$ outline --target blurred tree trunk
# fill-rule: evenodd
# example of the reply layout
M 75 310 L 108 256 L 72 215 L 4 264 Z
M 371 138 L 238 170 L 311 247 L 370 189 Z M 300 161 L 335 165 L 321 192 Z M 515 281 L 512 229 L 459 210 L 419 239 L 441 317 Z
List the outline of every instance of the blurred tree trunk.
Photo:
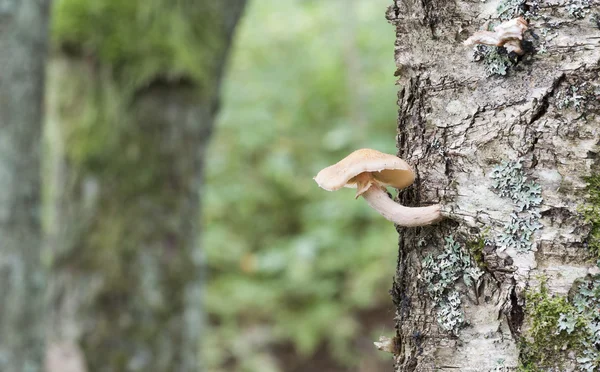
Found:
M 396 28 L 397 38 L 395 52 L 399 90 L 398 153 L 418 170 L 418 182 L 398 196 L 404 205 L 425 205 L 440 202 L 455 216 L 434 226 L 400 230 L 398 268 L 391 293 L 396 306 L 397 335 L 394 361 L 396 371 L 504 371 L 518 367 L 563 370 L 582 369 L 575 360 L 584 351 L 556 326 L 562 310 L 568 309 L 580 282 L 596 272 L 597 240 L 592 239 L 599 220 L 592 215 L 591 225 L 582 216 L 598 207 L 589 206 L 592 190 L 588 184 L 598 172 L 598 140 L 600 133 L 599 31 L 597 6 L 581 3 L 578 11 L 573 4 L 545 3 L 538 6 L 513 1 L 475 2 L 444 0 L 395 0 L 386 15 Z M 481 62 L 472 61 L 473 48 L 461 45 L 474 31 L 484 28 L 486 19 L 499 24 L 499 12 L 505 20 L 526 14 L 531 22 L 524 43 L 528 53 L 504 75 L 488 75 L 487 71 L 501 71 L 508 63 L 505 57 L 486 54 Z M 484 271 L 483 277 L 471 276 L 474 285 L 462 279 L 466 269 L 472 266 Z M 462 260 L 448 238 L 456 240 L 468 263 L 452 265 L 453 260 Z M 521 197 L 532 204 L 521 209 L 516 201 Z M 499 195 L 506 188 L 513 190 L 512 198 Z M 538 200 L 536 188 L 531 182 L 541 186 L 542 203 Z M 494 182 L 505 182 L 505 186 L 493 187 Z M 444 273 L 457 278 L 441 278 Z
M 27 0 L 21 1 L 9 0 L 0 3 L 0 179 L 2 184 L 0 196 L 0 296 L 2 303 L 0 310 L 0 371 L 36 371 L 40 369 L 43 354 L 42 297 L 44 274 L 41 261 L 40 198 L 40 158 L 44 67 L 47 39 L 48 1 Z
M 234 29 L 245 4 L 244 0 L 211 1 L 140 1 L 124 2 L 105 0 L 92 3 L 64 0 L 55 10 L 58 19 L 54 25 L 56 48 L 49 71 L 49 123 L 46 135 L 49 146 L 48 229 L 52 260 L 50 329 L 47 363 L 50 371 L 98 371 L 201 371 L 199 355 L 203 324 L 202 303 L 203 253 L 199 246 L 199 214 L 204 154 L 218 108 L 219 88 Z

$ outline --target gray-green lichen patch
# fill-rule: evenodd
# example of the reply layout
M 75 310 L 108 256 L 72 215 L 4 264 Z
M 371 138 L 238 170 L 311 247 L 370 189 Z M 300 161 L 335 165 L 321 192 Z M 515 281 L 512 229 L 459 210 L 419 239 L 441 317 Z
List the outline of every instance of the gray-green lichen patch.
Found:
M 509 20 L 515 18 L 524 14 L 526 10 L 526 1 L 522 0 L 502 0 L 498 5 L 496 9 L 499 19 L 504 21 Z
M 456 288 L 456 284 L 461 278 L 466 286 L 477 286 L 479 280 L 483 273 L 472 261 L 470 256 L 452 236 L 445 237 L 445 243 L 443 252 L 435 258 L 432 254 L 425 257 L 422 263 L 423 274 L 421 280 L 425 284 L 427 292 L 430 297 L 436 305 L 437 311 L 437 321 L 441 328 L 456 335 L 465 324 L 464 314 L 461 308 L 461 302 L 460 295 Z
M 591 0 L 569 0 L 565 6 L 566 10 L 570 16 L 578 19 L 582 19 L 586 17 L 590 12 L 591 5 Z
M 577 359 L 578 364 L 581 369 L 586 372 L 597 371 L 600 367 L 600 274 L 590 279 L 580 283 L 572 301 L 574 310 L 560 315 L 558 327 L 560 332 L 564 331 L 571 335 L 574 332 L 577 325 L 581 325 L 582 329 L 582 337 L 578 340 L 581 344 L 581 354 Z M 598 264 L 600 267 L 600 260 Z
M 569 366 L 569 371 L 576 365 L 576 370 L 588 372 L 597 371 L 600 365 L 600 274 L 577 282 L 568 296 L 550 295 L 546 282 L 543 277 L 537 290 L 530 289 L 526 294 L 526 314 L 529 320 L 529 327 L 522 342 L 520 371 L 526 372 L 554 370 L 564 370 Z
M 557 91 L 555 98 L 555 105 L 560 111 L 564 110 L 571 109 L 582 115 L 586 118 L 593 118 L 595 113 L 600 109 L 600 82 L 593 82 L 585 81 L 581 82 L 577 78 L 567 81 L 567 88 Z
M 539 208 L 542 202 L 541 190 L 541 186 L 532 181 L 528 181 L 522 169 L 521 160 L 504 162 L 494 168 L 490 176 L 493 180 L 492 185 L 493 189 L 501 196 L 510 199 L 513 205 L 513 210 L 508 221 L 505 222 L 502 232 L 496 236 L 495 241 L 499 251 L 503 251 L 510 248 L 515 250 L 520 253 L 524 253 L 533 250 L 534 246 L 532 239 L 534 232 L 543 227 L 539 220 L 541 216 Z
M 475 62 L 483 62 L 487 76 L 499 75 L 503 76 L 507 74 L 510 68 L 516 64 L 516 60 L 512 59 L 505 48 L 501 47 L 482 45 L 474 46 L 472 60 Z
M 580 111 L 582 107 L 582 104 L 585 100 L 585 96 L 579 92 L 582 87 L 576 86 L 571 86 L 565 91 L 557 92 L 557 107 L 560 109 L 571 107 L 575 109 L 576 111 Z

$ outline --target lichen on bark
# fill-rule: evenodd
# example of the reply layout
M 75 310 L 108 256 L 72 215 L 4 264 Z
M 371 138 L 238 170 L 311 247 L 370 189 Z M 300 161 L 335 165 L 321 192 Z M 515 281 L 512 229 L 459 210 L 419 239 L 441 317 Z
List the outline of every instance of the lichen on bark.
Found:
M 565 296 L 577 280 L 585 277 L 596 264 L 590 261 L 589 234 L 595 223 L 585 223 L 582 205 L 589 203 L 588 185 L 598 150 L 597 100 L 579 98 L 577 92 L 593 92 L 598 80 L 599 48 L 579 41 L 600 36 L 600 29 L 590 26 L 589 19 L 573 17 L 559 4 L 535 4 L 536 20 L 524 37 L 533 47 L 506 76 L 487 76 L 483 67 L 471 62 L 468 49 L 459 44 L 487 21 L 498 19 L 497 2 L 473 3 L 444 0 L 396 0 L 387 12 L 388 19 L 395 25 L 397 34 L 395 49 L 399 90 L 398 155 L 416 167 L 419 176 L 415 184 L 397 197 L 406 205 L 441 203 L 456 214 L 439 225 L 414 230 L 400 229 L 398 268 L 391 293 L 396 305 L 397 337 L 401 342 L 394 363 L 397 371 L 457 370 L 470 371 L 494 370 L 502 359 L 503 368 L 518 368 L 521 343 L 535 320 L 535 313 L 527 310 L 526 288 L 539 288 L 535 278 L 540 274 L 547 277 L 548 296 Z M 465 288 L 458 287 L 468 325 L 456 336 L 439 328 L 431 309 L 435 306 L 418 286 L 422 257 L 430 253 L 439 254 L 444 239 L 451 232 L 469 242 L 482 240 L 481 254 L 485 269 L 478 304 Z M 502 161 L 516 161 L 521 159 L 525 176 L 540 186 L 542 201 L 538 202 L 541 227 L 531 233 L 532 250 L 501 249 L 494 238 L 515 212 L 513 203 L 495 192 L 490 175 Z M 519 2 L 519 12 L 533 11 L 532 5 Z
M 539 287 L 529 289 L 526 293 L 526 314 L 529 318 L 529 329 L 521 341 L 521 350 L 519 370 L 525 372 L 552 370 L 578 370 L 590 372 L 600 369 L 600 353 L 597 348 L 600 344 L 600 322 L 597 311 L 600 306 L 600 275 L 593 275 L 576 281 L 567 295 L 550 295 L 545 277 L 539 278 Z

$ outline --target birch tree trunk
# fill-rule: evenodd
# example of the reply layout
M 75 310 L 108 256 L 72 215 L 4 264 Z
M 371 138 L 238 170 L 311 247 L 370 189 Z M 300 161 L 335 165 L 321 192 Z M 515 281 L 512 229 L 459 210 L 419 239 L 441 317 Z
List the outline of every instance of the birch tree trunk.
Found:
M 415 166 L 419 176 L 415 185 L 399 194 L 398 201 L 411 206 L 442 203 L 451 216 L 438 225 L 400 230 L 398 268 L 391 293 L 396 307 L 395 371 L 420 371 L 561 370 L 599 370 L 600 335 L 591 328 L 600 325 L 600 280 L 597 267 L 600 188 L 598 152 L 600 133 L 600 50 L 599 10 L 598 1 L 522 1 L 395 0 L 386 15 L 397 31 L 395 54 L 399 89 L 398 154 Z M 523 43 L 526 53 L 521 58 L 496 47 L 478 47 L 476 52 L 461 43 L 476 31 L 522 15 L 530 22 Z
M 0 297 L 2 301 L 0 308 L 0 371 L 40 371 L 43 352 L 42 297 L 45 276 L 41 261 L 40 198 L 40 159 L 44 65 L 46 55 L 48 7 L 48 1 L 32 0 L 17 1 L 10 0 L 0 2 L 0 238 Z
M 52 276 L 50 291 L 50 346 L 47 353 L 47 370 L 52 371 L 201 371 L 199 357 L 203 318 L 202 307 L 203 254 L 199 246 L 199 214 L 204 154 L 218 108 L 220 82 L 235 26 L 243 10 L 245 0 L 209 1 L 118 1 L 86 2 L 64 0 L 55 10 L 57 18 L 53 29 L 57 44 L 49 72 L 49 120 L 47 136 L 50 149 L 48 198 L 51 204 L 48 217 L 52 258 Z

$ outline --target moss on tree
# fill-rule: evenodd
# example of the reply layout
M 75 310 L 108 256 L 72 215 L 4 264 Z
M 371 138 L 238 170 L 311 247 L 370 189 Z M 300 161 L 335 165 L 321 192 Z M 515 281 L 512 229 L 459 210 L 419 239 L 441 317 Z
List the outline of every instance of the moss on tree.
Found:
M 529 320 L 529 327 L 522 342 L 520 359 L 521 363 L 520 370 L 524 372 L 555 370 L 562 370 L 575 368 L 582 371 L 595 371 L 600 365 L 600 353 L 596 347 L 600 342 L 600 336 L 596 333 L 600 323 L 597 312 L 600 305 L 600 275 L 579 280 L 575 282 L 568 296 L 550 295 L 546 282 L 546 278 L 542 277 L 539 289 L 529 290 L 526 295 L 526 313 Z
M 545 278 L 541 278 L 540 286 L 538 290 L 533 289 L 528 291 L 526 295 L 526 313 L 530 322 L 530 327 L 522 344 L 520 359 L 521 363 L 520 371 L 526 372 L 541 371 L 549 368 L 562 367 L 566 357 L 565 350 L 571 350 L 578 345 L 577 339 L 581 337 L 582 327 L 581 323 L 576 325 L 576 331 L 570 334 L 559 331 L 558 325 L 561 314 L 571 313 L 575 310 L 566 297 L 550 295 Z
M 208 85 L 216 77 L 211 72 L 222 50 L 227 44 L 227 32 L 229 28 L 224 18 L 231 1 L 215 2 L 211 1 L 167 0 L 133 0 L 129 1 L 113 0 L 90 1 L 82 0 L 63 0 L 56 3 L 52 28 L 54 46 L 66 51 L 97 60 L 102 65 L 111 67 L 111 72 L 117 76 L 122 92 L 131 93 L 159 77 L 170 79 L 187 78 L 200 85 Z
M 54 209 L 49 230 L 54 235 L 51 259 L 54 275 L 51 302 L 59 320 L 66 303 L 74 307 L 76 338 L 81 344 L 90 369 L 98 371 L 119 370 L 189 371 L 197 369 L 201 326 L 201 256 L 197 242 L 200 195 L 204 150 L 212 128 L 222 67 L 233 29 L 243 5 L 244 0 L 210 1 L 161 0 L 133 1 L 103 0 L 99 1 L 63 0 L 55 3 L 52 42 L 57 53 L 50 68 L 49 92 L 51 116 L 47 134 L 59 140 L 52 144 L 53 164 L 48 168 L 54 180 L 49 198 Z M 57 339 L 73 336 L 59 323 L 51 332 Z M 69 282 L 90 283 L 78 298 Z M 67 283 L 59 280 L 69 276 Z

